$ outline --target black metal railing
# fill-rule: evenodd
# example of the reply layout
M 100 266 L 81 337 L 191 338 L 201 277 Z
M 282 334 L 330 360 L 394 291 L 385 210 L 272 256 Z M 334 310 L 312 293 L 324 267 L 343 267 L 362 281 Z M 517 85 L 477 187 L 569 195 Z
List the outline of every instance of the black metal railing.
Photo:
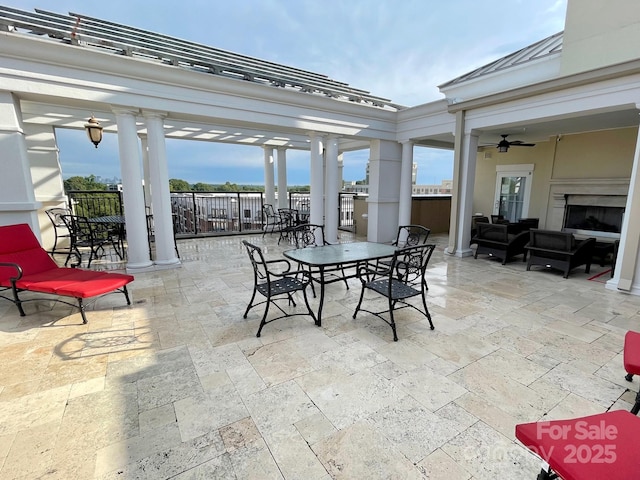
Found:
M 249 233 L 261 231 L 265 222 L 263 218 L 264 192 L 202 192 L 184 191 L 170 193 L 175 232 L 180 236 L 219 235 L 234 233 Z M 67 195 L 74 214 L 90 217 L 124 214 L 122 192 L 118 191 L 69 191 Z M 353 217 L 353 193 L 339 193 L 339 229 L 352 230 L 354 226 Z M 289 207 L 300 210 L 308 210 L 310 203 L 310 192 L 290 192 L 288 200 Z
M 74 215 L 89 217 L 96 217 L 118 215 L 123 215 L 123 209 L 122 192 L 118 191 L 69 191 L 67 194 L 69 207 L 72 211 Z
M 263 224 L 262 212 L 263 200 L 263 193 L 257 192 L 171 192 L 172 211 L 177 234 L 190 235 L 222 234 L 261 231 Z

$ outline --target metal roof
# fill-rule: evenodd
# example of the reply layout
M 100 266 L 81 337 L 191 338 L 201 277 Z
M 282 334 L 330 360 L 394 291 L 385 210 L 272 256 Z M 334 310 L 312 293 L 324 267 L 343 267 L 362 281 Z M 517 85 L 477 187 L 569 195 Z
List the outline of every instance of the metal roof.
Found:
M 486 65 L 481 67 L 438 86 L 440 89 L 463 83 L 469 80 L 475 79 L 486 75 L 537 60 L 552 55 L 561 53 L 563 42 L 563 32 L 559 32 L 535 43 Z
M 274 87 L 289 88 L 302 92 L 381 107 L 402 108 L 387 99 L 372 95 L 367 91 L 354 88 L 343 82 L 336 81 L 324 75 L 255 58 L 160 34 L 75 13 L 64 15 L 37 9 L 34 13 L 0 5 L 0 29 L 9 32 L 23 30 L 31 34 L 41 35 L 62 43 L 98 49 L 115 54 L 141 58 L 204 73 L 240 79 Z

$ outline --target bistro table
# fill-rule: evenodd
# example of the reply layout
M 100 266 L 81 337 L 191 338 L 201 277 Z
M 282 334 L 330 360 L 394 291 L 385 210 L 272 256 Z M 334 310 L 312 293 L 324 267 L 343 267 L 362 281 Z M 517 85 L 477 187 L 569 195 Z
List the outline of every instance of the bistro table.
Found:
M 115 250 L 119 258 L 123 260 L 125 256 L 125 248 L 124 243 L 126 236 L 125 223 L 125 219 L 124 215 L 106 215 L 103 216 L 88 218 L 88 222 L 105 226 L 112 235 L 114 232 L 117 237 L 116 242 L 118 246 Z
M 321 326 L 321 318 L 324 300 L 324 288 L 326 284 L 342 281 L 346 278 L 354 278 L 356 273 L 344 276 L 325 278 L 325 269 L 341 265 L 345 267 L 356 266 L 360 263 L 394 256 L 397 247 L 392 245 L 370 242 L 354 242 L 288 250 L 283 252 L 284 256 L 289 259 L 312 268 L 312 281 L 319 283 L 320 287 L 320 294 L 316 325 Z M 319 276 L 313 276 L 315 272 Z

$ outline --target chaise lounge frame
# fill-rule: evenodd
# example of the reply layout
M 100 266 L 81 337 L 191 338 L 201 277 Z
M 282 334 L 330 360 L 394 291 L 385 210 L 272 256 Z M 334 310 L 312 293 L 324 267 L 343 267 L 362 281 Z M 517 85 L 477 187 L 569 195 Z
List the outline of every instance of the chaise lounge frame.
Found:
M 15 304 L 21 316 L 26 316 L 22 305 L 24 302 L 37 300 L 38 298 L 24 300 L 19 296 L 23 292 L 29 292 L 75 298 L 84 324 L 87 323 L 84 300 L 117 291 L 124 294 L 128 306 L 131 304 L 126 285 L 134 280 L 133 276 L 125 274 L 87 270 L 75 268 L 59 267 L 41 246 L 28 224 L 18 224 L 16 225 L 0 226 L 0 292 L 11 291 L 11 297 L 0 295 L 0 297 Z M 75 304 L 59 298 L 55 301 L 76 307 Z

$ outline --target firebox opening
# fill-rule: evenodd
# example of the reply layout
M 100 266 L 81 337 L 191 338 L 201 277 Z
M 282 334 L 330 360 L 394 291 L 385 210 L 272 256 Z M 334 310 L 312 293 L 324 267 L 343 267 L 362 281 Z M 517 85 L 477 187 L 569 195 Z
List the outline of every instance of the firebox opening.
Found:
M 598 232 L 621 233 L 622 221 L 625 209 L 621 207 L 599 206 L 571 205 L 567 205 L 565 212 L 564 228 L 572 230 L 585 230 Z

